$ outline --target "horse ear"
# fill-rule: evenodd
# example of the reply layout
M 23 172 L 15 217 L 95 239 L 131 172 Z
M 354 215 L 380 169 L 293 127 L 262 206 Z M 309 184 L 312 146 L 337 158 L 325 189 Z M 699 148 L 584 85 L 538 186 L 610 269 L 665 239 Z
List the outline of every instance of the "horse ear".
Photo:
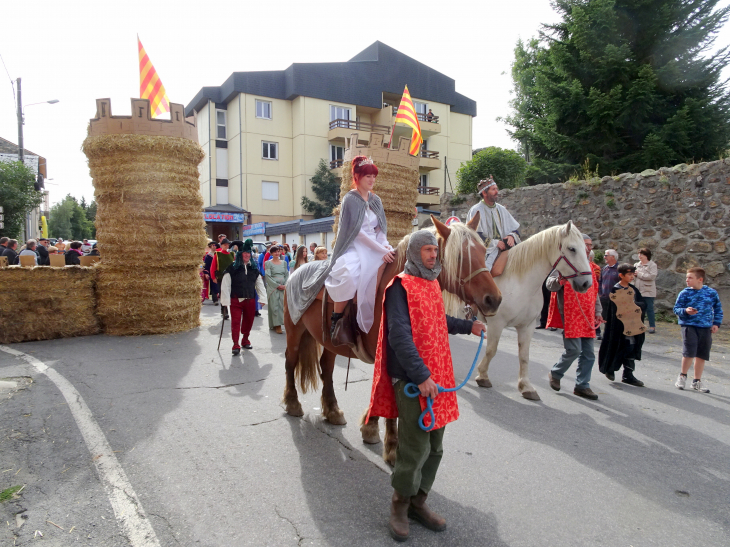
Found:
M 480 218 L 480 212 L 478 211 L 477 210 L 474 216 L 471 220 L 466 223 L 467 227 L 471 229 L 476 231 L 477 228 L 479 224 Z
M 572 230 L 573 225 L 572 220 L 569 220 L 563 228 L 561 232 L 561 236 L 565 238 L 566 237 L 568 237 Z
M 439 234 L 444 240 L 448 239 L 451 232 L 450 228 L 441 222 L 431 214 L 431 219 Z

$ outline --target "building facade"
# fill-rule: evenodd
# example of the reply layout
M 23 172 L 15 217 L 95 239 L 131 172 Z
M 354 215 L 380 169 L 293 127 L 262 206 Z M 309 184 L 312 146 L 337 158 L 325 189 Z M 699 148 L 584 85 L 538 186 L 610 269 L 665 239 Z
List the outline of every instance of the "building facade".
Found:
M 411 138 L 410 128 L 398 125 L 392 135 L 395 115 L 404 87 L 408 86 L 418 112 L 424 143 L 419 162 L 420 181 L 418 205 L 427 209 L 438 209 L 440 196 L 450 175 L 453 184 L 456 171 L 463 162 L 471 159 L 473 118 L 476 114 L 476 102 L 455 91 L 454 80 L 377 41 L 347 62 L 293 64 L 284 71 L 234 72 L 222 86 L 204 87 L 186 107 L 185 116 L 196 116 L 200 143 L 207 156 L 200 166 L 200 181 L 206 209 L 246 213 L 249 223 L 276 223 L 312 218 L 301 207 L 302 196 L 316 200 L 310 181 L 320 161 L 324 159 L 335 174 L 339 174 L 347 138 L 354 132 L 366 138 L 372 132 L 384 133 L 386 142 L 393 138 L 395 148 L 401 136 Z

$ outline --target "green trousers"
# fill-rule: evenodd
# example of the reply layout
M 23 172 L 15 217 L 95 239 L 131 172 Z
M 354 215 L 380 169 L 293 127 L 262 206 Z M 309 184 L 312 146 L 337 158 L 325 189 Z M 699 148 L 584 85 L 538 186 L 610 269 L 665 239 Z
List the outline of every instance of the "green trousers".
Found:
M 421 490 L 428 494 L 432 486 L 443 454 L 442 444 L 445 427 L 429 432 L 423 431 L 418 424 L 418 420 L 421 413 L 419 398 L 410 398 L 405 395 L 404 389 L 407 382 L 399 379 L 394 386 L 397 406 L 399 415 L 398 424 L 398 445 L 396 453 L 396 462 L 391 481 L 393 488 L 404 496 L 414 496 Z

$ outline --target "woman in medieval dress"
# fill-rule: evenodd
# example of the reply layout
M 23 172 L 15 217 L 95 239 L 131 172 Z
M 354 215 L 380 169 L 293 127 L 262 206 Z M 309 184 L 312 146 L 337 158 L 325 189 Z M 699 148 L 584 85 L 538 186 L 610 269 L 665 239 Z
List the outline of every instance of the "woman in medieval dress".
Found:
M 334 328 L 342 317 L 348 301 L 357 296 L 357 322 L 361 331 L 367 333 L 373 324 L 378 270 L 383 263 L 391 263 L 394 259 L 394 250 L 387 240 L 387 226 L 381 200 L 372 191 L 379 170 L 372 160 L 364 156 L 356 156 L 352 162 L 353 189 L 346 194 L 342 202 L 339 219 L 337 241 L 331 262 L 332 267 L 325 281 L 326 290 L 334 302 L 330 333 L 333 345 L 339 345 L 345 342 L 338 336 L 341 331 Z M 342 239 L 343 244 L 338 245 Z
M 273 258 L 265 262 L 265 279 L 269 308 L 268 314 L 269 320 L 269 328 L 279 334 L 282 334 L 281 326 L 284 322 L 284 289 L 289 276 L 286 262 L 280 258 L 284 248 L 281 247 L 275 245 L 268 249 Z

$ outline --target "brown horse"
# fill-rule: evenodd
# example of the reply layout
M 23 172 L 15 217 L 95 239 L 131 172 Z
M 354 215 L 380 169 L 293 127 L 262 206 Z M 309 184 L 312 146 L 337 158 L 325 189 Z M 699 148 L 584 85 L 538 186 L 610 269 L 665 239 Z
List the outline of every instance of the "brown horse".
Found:
M 284 318 L 287 340 L 285 357 L 286 375 L 286 386 L 283 397 L 283 402 L 289 415 L 299 417 L 303 415 L 296 388 L 296 376 L 303 394 L 309 389 L 318 389 L 318 374 L 323 382 L 321 401 L 322 414 L 326 420 L 335 425 L 346 425 L 343 412 L 339 409 L 333 386 L 333 372 L 336 355 L 357 358 L 347 345 L 335 347 L 329 341 L 323 342 L 323 328 L 328 330 L 333 304 L 329 301 L 325 315 L 327 324 L 323 325 L 322 300 L 316 299 L 295 325 L 289 316 L 285 290 Z M 439 259 L 443 267 L 438 279 L 442 289 L 450 292 L 479 310 L 485 317 L 495 314 L 501 302 L 501 294 L 488 271 L 484 268 L 486 249 L 474 229 L 478 225 L 479 219 L 478 215 L 467 224 L 457 224 L 447 227 L 432 216 L 439 247 Z M 403 271 L 409 235 L 398 244 L 395 261 L 385 266 L 378 284 L 374 312 L 374 322 L 364 341 L 364 349 L 371 357 L 375 357 L 382 314 L 382 304 L 384 291 L 395 275 Z M 397 442 L 395 420 L 386 420 L 386 439 L 383 458 L 393 464 Z M 361 430 L 364 442 L 375 444 L 380 441 L 377 417 L 372 417 L 367 424 L 362 424 Z M 324 351 L 318 360 L 318 344 L 322 346 Z

